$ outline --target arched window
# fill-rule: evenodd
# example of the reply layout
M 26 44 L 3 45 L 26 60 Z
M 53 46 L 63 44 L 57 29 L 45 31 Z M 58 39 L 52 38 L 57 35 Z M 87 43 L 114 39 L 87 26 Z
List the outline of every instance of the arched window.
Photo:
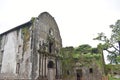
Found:
M 53 61 L 49 61 L 48 66 L 48 68 L 53 68 L 54 66 L 54 65 Z

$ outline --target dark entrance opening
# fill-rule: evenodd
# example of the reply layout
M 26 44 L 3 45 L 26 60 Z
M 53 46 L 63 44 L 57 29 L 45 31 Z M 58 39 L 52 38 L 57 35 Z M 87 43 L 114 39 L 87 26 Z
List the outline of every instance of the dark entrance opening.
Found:
M 82 80 L 82 70 L 80 69 L 78 70 L 76 70 L 77 80 Z
M 48 79 L 46 80 L 55 80 L 54 67 L 54 62 L 53 61 L 49 61 L 47 66 L 48 68 Z
M 54 64 L 53 61 L 49 61 L 48 66 L 48 68 L 54 68 Z
M 93 73 L 93 69 L 91 67 L 89 70 L 89 73 Z

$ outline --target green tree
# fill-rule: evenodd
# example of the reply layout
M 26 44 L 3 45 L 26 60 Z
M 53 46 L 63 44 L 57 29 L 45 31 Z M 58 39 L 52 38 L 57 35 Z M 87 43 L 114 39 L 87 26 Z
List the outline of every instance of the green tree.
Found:
M 117 56 L 117 61 L 120 62 L 120 56 Z
M 66 48 L 62 48 L 60 53 L 62 58 L 61 62 L 62 60 L 62 73 L 64 78 L 72 77 L 71 76 L 73 71 L 73 67 L 75 64 L 74 59 L 73 61 L 74 48 L 72 47 L 64 47 Z
M 120 20 L 116 20 L 118 21 L 114 24 L 116 25 L 110 25 L 111 30 L 112 28 L 112 32 L 111 39 L 112 39 L 114 43 L 118 43 L 119 48 L 118 46 L 119 49 L 119 56 L 120 54 Z
M 92 48 L 91 52 L 96 54 L 99 53 L 98 48 Z
M 76 51 L 78 51 L 83 54 L 91 53 L 92 47 L 91 46 L 87 44 L 82 44 L 84 45 L 80 45 L 80 46 L 76 48 Z
M 103 46 L 102 44 L 103 47 L 103 50 L 105 50 L 109 53 L 108 57 L 108 61 L 109 59 L 111 64 L 114 63 L 118 64 L 119 60 L 118 62 L 117 57 L 118 56 L 120 55 L 120 20 L 118 20 L 114 25 L 110 25 L 111 30 L 112 28 L 112 33 L 110 38 L 109 38 L 106 36 L 105 35 L 103 32 L 99 33 L 98 32 L 98 37 L 94 38 L 94 40 L 98 40 L 103 42 Z

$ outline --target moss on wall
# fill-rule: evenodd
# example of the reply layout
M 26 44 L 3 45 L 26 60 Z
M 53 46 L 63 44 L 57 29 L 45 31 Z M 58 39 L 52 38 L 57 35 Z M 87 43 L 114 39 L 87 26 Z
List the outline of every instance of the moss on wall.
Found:
M 35 20 L 35 17 L 32 17 L 31 20 L 32 24 Z
M 30 32 L 29 27 L 25 26 L 27 27 L 23 27 L 22 29 L 22 33 L 23 43 L 23 54 L 21 55 L 24 55 L 24 52 L 28 49 L 29 45 L 28 47 L 28 42 L 30 39 Z

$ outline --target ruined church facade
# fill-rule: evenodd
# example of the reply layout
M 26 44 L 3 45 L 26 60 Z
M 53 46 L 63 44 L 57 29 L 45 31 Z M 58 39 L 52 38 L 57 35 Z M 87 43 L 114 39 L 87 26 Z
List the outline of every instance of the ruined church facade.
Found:
M 0 79 L 30 79 L 49 80 L 54 80 L 58 79 L 59 80 L 61 75 L 61 64 L 59 58 L 59 52 L 62 46 L 62 41 L 58 27 L 56 22 L 52 16 L 48 13 L 46 12 L 42 12 L 38 17 L 34 18 L 33 18 L 28 22 L 16 27 L 1 34 L 0 35 Z

